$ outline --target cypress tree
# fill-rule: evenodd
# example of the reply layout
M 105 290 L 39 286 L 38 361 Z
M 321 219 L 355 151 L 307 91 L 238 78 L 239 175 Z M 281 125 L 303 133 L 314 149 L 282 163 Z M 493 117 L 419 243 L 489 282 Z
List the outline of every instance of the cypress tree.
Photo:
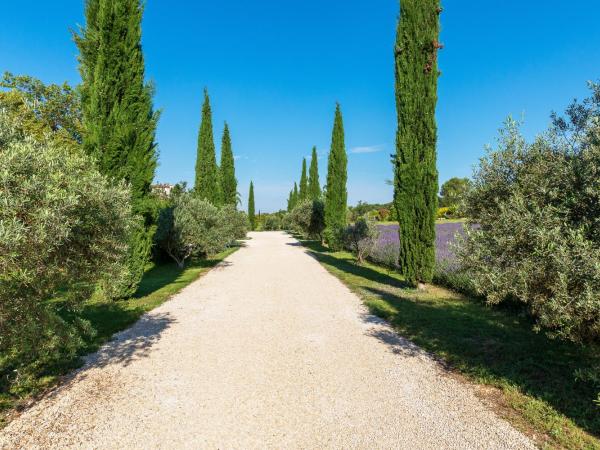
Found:
M 299 200 L 302 201 L 308 198 L 308 186 L 307 171 L 306 160 L 307 159 L 303 158 L 301 176 L 300 180 L 299 193 Z
M 327 186 L 325 196 L 325 213 L 326 237 L 328 244 L 334 248 L 339 247 L 338 236 L 340 229 L 346 225 L 347 195 L 346 185 L 347 181 L 347 157 L 345 148 L 343 122 L 340 106 L 341 105 L 337 104 L 335 114 L 331 145 L 328 161 Z
M 287 202 L 287 211 L 290 212 L 292 211 L 294 206 L 293 203 L 293 189 L 292 189 L 289 194 Z
M 298 188 L 297 183 L 294 183 L 294 187 L 292 195 L 293 204 L 293 208 L 294 208 L 298 205 L 299 201 L 299 192 Z
M 150 256 L 152 240 L 152 215 L 147 200 L 157 164 L 157 154 L 155 134 L 159 114 L 152 109 L 153 87 L 145 81 L 144 60 L 141 43 L 141 25 L 143 10 L 139 0 L 88 0 L 86 4 L 86 25 L 75 38 L 80 54 L 79 58 L 82 81 L 82 105 L 84 132 L 83 147 L 86 152 L 94 156 L 100 172 L 116 180 L 126 180 L 131 187 L 133 211 L 143 217 L 142 223 L 131 236 L 129 262 L 129 275 L 117 295 L 124 296 L 132 294 L 136 289 Z
M 235 172 L 234 159 L 232 149 L 229 129 L 227 123 L 225 123 L 222 139 L 220 172 L 221 184 L 222 200 L 224 205 L 231 205 L 235 207 L 237 206 L 237 181 L 235 177 Z
M 195 193 L 199 198 L 204 199 L 216 206 L 221 205 L 220 185 L 219 174 L 216 161 L 215 148 L 213 136 L 212 116 L 208 92 L 205 88 L 204 93 L 204 100 L 200 127 L 198 137 L 195 185 Z
M 416 286 L 432 280 L 435 261 L 435 222 L 437 207 L 438 175 L 436 167 L 436 148 L 437 132 L 435 118 L 435 111 L 437 100 L 437 80 L 439 75 L 437 65 L 437 51 L 441 46 L 438 41 L 439 35 L 439 15 L 441 11 L 439 0 L 404 0 L 401 2 L 395 49 L 396 100 L 398 120 L 394 166 L 395 172 L 395 188 L 394 203 L 398 214 L 400 243 L 399 263 L 401 272 L 409 283 Z
M 310 167 L 309 171 L 308 192 L 308 197 L 312 200 L 318 200 L 321 196 L 321 191 L 319 179 L 318 168 L 318 163 L 316 147 L 313 147 L 312 151 Z
M 255 211 L 254 188 L 252 180 L 250 183 L 248 201 L 248 218 L 250 225 L 250 230 L 255 230 L 256 222 Z

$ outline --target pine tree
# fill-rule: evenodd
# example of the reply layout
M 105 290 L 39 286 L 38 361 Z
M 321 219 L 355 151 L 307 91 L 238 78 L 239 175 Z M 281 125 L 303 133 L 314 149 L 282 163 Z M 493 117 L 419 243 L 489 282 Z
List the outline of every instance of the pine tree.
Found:
M 237 181 L 235 177 L 235 170 L 234 161 L 229 130 L 227 123 L 225 123 L 222 140 L 221 153 L 220 176 L 223 205 L 231 205 L 235 207 L 237 206 Z
M 145 70 L 141 42 L 141 24 L 143 9 L 139 0 L 88 0 L 86 4 L 86 25 L 75 38 L 80 53 L 79 60 L 82 79 L 83 149 L 95 157 L 100 172 L 116 180 L 126 180 L 131 187 L 133 211 L 143 217 L 130 242 L 129 277 L 124 281 L 119 296 L 131 295 L 136 289 L 150 256 L 152 241 L 152 213 L 149 209 L 147 200 L 157 164 L 157 154 L 155 134 L 159 114 L 152 109 L 153 87 L 145 82 Z
M 248 218 L 250 225 L 250 230 L 255 230 L 256 222 L 255 212 L 255 208 L 254 189 L 253 183 L 251 180 L 249 189 L 248 206 Z
M 437 208 L 438 175 L 436 167 L 436 148 L 437 132 L 435 118 L 435 111 L 437 100 L 437 80 L 439 75 L 437 65 L 437 51 L 441 46 L 438 41 L 439 35 L 439 15 L 441 11 L 439 0 L 403 0 L 401 3 L 395 50 L 396 100 L 398 119 L 398 126 L 396 140 L 396 156 L 394 161 L 395 177 L 394 183 L 395 187 L 394 203 L 398 214 L 400 242 L 399 264 L 401 272 L 409 283 L 415 286 L 432 280 L 435 258 L 435 220 Z
M 303 158 L 301 175 L 299 189 L 299 201 L 302 201 L 308 198 L 308 188 L 307 169 L 306 160 L 307 159 Z
M 313 147 L 312 151 L 310 167 L 309 171 L 308 192 L 308 197 L 312 200 L 318 200 L 321 196 L 321 191 L 319 179 L 318 166 L 318 161 L 316 147 Z
M 338 103 L 336 107 L 331 146 L 328 161 L 327 186 L 325 196 L 325 212 L 326 238 L 329 245 L 334 248 L 340 247 L 338 239 L 340 230 L 346 225 L 347 195 L 346 185 L 347 181 L 347 157 L 345 148 L 343 122 L 340 106 Z
M 204 199 L 216 206 L 221 204 L 219 173 L 216 161 L 215 148 L 213 136 L 212 116 L 208 92 L 205 88 L 200 128 L 198 138 L 195 186 L 195 193 L 199 198 Z

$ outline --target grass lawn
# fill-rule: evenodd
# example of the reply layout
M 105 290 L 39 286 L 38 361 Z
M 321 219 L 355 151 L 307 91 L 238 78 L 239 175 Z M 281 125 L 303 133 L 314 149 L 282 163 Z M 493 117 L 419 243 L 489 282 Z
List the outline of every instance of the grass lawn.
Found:
M 239 248 L 235 246 L 222 252 L 207 260 L 191 260 L 184 269 L 179 269 L 175 263 L 162 264 L 154 266 L 146 272 L 135 295 L 128 299 L 118 301 L 92 300 L 86 303 L 78 316 L 89 321 L 97 334 L 84 345 L 80 350 L 80 355 L 84 355 L 94 351 L 102 344 L 109 340 L 113 334 L 130 326 L 137 321 L 142 314 L 155 308 L 205 273 Z M 49 369 L 45 376 L 38 380 L 32 385 L 30 390 L 20 397 L 0 392 L 0 429 L 13 410 L 24 404 L 34 396 L 40 394 L 56 384 L 62 375 L 79 366 L 81 362 L 79 358 L 75 360 L 65 360 L 59 365 Z
M 510 311 L 488 307 L 477 301 L 432 285 L 427 292 L 418 292 L 405 286 L 400 275 L 371 264 L 357 265 L 351 254 L 344 252 L 331 253 L 317 242 L 303 241 L 308 251 L 329 271 L 360 296 L 372 313 L 389 321 L 400 334 L 449 363 L 451 371 L 479 384 L 476 389 L 479 395 L 501 415 L 534 439 L 543 448 L 600 449 L 600 407 L 592 403 L 598 392 L 593 386 L 577 380 L 574 373 L 579 368 L 588 368 L 600 364 L 600 356 L 597 351 L 550 339 L 543 334 L 532 332 L 529 320 Z

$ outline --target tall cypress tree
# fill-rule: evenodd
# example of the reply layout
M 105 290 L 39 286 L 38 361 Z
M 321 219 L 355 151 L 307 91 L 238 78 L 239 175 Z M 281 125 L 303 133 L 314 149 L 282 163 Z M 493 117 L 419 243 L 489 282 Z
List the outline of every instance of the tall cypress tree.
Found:
M 294 208 L 298 205 L 299 201 L 299 192 L 298 187 L 296 181 L 294 184 L 294 188 L 292 192 L 293 208 Z
M 289 194 L 287 202 L 287 211 L 290 212 L 292 211 L 294 207 L 293 202 L 293 189 L 292 189 Z
M 141 40 L 141 25 L 143 10 L 139 0 L 88 0 L 86 4 L 86 25 L 75 38 L 80 54 L 79 58 L 82 81 L 82 105 L 84 132 L 83 143 L 84 150 L 95 157 L 100 172 L 116 180 L 126 180 L 131 187 L 133 210 L 144 217 L 143 223 L 133 235 L 130 243 L 129 276 L 124 282 L 119 295 L 125 296 L 135 292 L 149 258 L 152 241 L 151 225 L 152 217 L 146 202 L 157 164 L 157 154 L 155 134 L 159 114 L 152 109 L 153 87 L 145 82 L 145 71 Z
M 231 205 L 235 207 L 237 206 L 237 181 L 235 177 L 235 172 L 234 159 L 232 149 L 229 129 L 227 123 L 225 123 L 222 139 L 221 154 L 220 175 L 222 199 L 224 205 Z
M 308 191 L 308 196 L 311 200 L 315 200 L 319 199 L 321 195 L 321 191 L 319 179 L 318 168 L 318 163 L 316 147 L 314 146 L 312 150 L 311 160 L 309 172 Z
M 308 186 L 307 169 L 306 160 L 307 159 L 303 158 L 301 175 L 299 189 L 299 200 L 302 201 L 308 198 Z
M 436 148 L 437 132 L 435 118 L 435 111 L 437 100 L 437 80 L 439 75 L 437 65 L 437 51 L 441 46 L 438 41 L 439 35 L 439 15 L 441 11 L 439 0 L 402 0 L 400 10 L 395 49 L 396 100 L 398 119 L 396 142 L 394 203 L 398 214 L 400 242 L 399 264 L 401 272 L 409 283 L 415 286 L 432 280 L 435 261 L 435 220 L 437 208 L 438 176 L 436 165 Z
M 200 127 L 198 137 L 196 168 L 195 187 L 195 193 L 199 198 L 204 199 L 217 206 L 221 204 L 220 186 L 219 175 L 216 159 L 215 148 L 213 136 L 212 115 L 209 97 L 207 89 L 204 89 L 204 100 Z
M 255 209 L 254 188 L 252 180 L 250 183 L 248 201 L 248 218 L 250 225 L 250 230 L 254 230 L 256 225 Z
M 331 145 L 328 161 L 327 186 L 325 196 L 325 212 L 326 238 L 330 246 L 334 247 L 338 247 L 337 237 L 340 229 L 346 225 L 347 195 L 346 185 L 347 183 L 347 156 L 345 148 L 343 122 L 341 110 L 339 104 L 337 104 L 335 114 Z
M 88 0 L 86 4 L 86 26 L 75 39 L 80 51 L 80 71 L 82 78 L 82 103 L 84 130 L 83 144 L 86 151 L 96 157 L 99 170 L 104 174 L 115 179 L 124 179 L 131 185 L 135 208 L 149 193 L 157 163 L 155 132 L 159 114 L 153 111 L 152 99 L 153 87 L 145 82 L 145 70 L 141 42 L 141 24 L 143 9 L 138 0 L 109 1 L 105 0 Z

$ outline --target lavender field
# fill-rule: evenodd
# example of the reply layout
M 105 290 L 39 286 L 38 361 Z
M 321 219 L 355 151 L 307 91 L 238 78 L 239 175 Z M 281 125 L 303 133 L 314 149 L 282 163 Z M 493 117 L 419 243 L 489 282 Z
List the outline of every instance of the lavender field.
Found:
M 399 248 L 399 244 L 398 225 L 394 224 L 390 225 L 379 225 L 380 235 L 377 245 L 371 257 L 374 261 L 387 266 L 395 267 L 397 264 Z M 451 244 L 455 239 L 457 233 L 463 233 L 463 223 L 441 223 L 436 225 L 436 260 L 439 261 L 451 262 L 454 258 L 450 248 Z

